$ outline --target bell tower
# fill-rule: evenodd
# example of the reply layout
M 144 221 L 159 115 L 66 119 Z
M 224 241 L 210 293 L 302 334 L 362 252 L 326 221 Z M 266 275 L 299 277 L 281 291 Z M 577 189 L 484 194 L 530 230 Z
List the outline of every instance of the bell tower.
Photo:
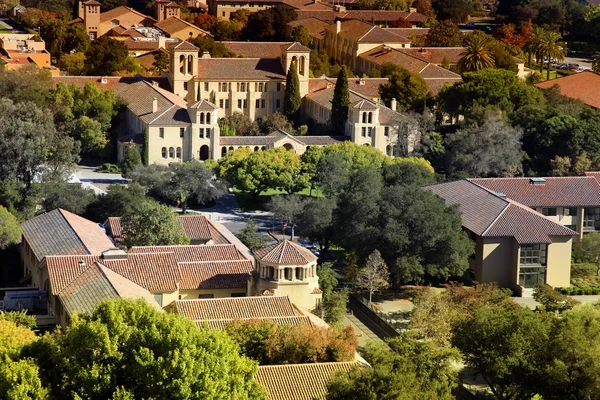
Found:
M 193 94 L 193 83 L 194 78 L 197 74 L 198 68 L 198 55 L 199 49 L 195 46 L 185 40 L 171 49 L 170 60 L 170 70 L 168 76 L 173 92 L 177 95 L 189 102 L 194 101 Z
M 291 64 L 293 63 L 296 65 L 300 86 L 300 96 L 303 97 L 308 94 L 309 80 L 309 71 L 310 49 L 297 42 L 293 42 L 295 43 L 283 45 L 282 48 L 281 62 L 286 74 L 289 70 Z

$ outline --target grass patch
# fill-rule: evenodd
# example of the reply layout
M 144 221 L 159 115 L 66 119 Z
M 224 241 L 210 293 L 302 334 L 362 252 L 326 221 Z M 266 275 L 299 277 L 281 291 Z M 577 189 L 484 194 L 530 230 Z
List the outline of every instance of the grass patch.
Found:
M 266 205 L 274 195 L 286 195 L 287 192 L 271 189 L 261 192 L 255 200 L 250 193 L 244 192 L 234 187 L 233 192 L 240 208 L 247 211 L 256 210 L 266 210 Z M 308 188 L 294 194 L 309 197 L 324 197 L 323 192 L 318 188 L 312 189 L 312 196 L 310 189 Z

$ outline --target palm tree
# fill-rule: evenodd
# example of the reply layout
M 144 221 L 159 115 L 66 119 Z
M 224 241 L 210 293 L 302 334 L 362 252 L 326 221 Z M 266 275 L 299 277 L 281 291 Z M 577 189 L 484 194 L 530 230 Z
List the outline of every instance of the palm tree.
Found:
M 524 50 L 528 55 L 528 59 L 530 67 L 531 65 L 532 57 L 534 57 L 536 62 L 539 63 L 540 73 L 543 73 L 543 58 L 544 60 L 543 47 L 544 39 L 546 32 L 543 28 L 536 27 L 533 32 L 531 38 L 526 42 Z
M 465 51 L 461 53 L 461 57 L 458 63 L 459 72 L 476 71 L 483 69 L 493 68 L 495 64 L 494 58 L 490 52 L 489 48 L 490 38 L 483 34 L 473 34 L 466 40 Z
M 547 58 L 547 81 L 550 77 L 550 65 L 552 60 L 563 61 L 566 55 L 564 43 L 560 41 L 561 37 L 557 32 L 549 31 L 545 31 L 540 45 L 541 59 Z

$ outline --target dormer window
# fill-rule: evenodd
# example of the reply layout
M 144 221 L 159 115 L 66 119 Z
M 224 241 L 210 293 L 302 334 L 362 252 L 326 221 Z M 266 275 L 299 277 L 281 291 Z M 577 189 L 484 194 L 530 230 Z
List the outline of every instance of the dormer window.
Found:
M 111 20 L 111 25 L 116 26 L 120 25 L 119 24 L 119 20 L 115 19 Z

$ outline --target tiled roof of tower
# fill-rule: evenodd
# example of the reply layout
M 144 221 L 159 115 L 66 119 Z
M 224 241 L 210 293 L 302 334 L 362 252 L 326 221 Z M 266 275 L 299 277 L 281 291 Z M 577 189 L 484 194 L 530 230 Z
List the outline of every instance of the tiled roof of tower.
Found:
M 137 253 L 172 252 L 175 258 L 178 263 L 197 262 L 230 261 L 247 261 L 248 259 L 232 244 L 222 244 L 220 245 L 181 245 L 159 246 L 135 246 L 130 249 L 128 253 Z
M 206 111 L 211 111 L 219 108 L 214 104 L 206 100 L 201 100 L 196 102 L 189 106 L 190 109 L 194 109 Z
M 180 289 L 187 290 L 214 289 L 241 288 L 246 288 L 254 266 L 250 260 L 239 260 L 237 261 L 218 261 L 196 262 L 184 262 L 178 264 L 182 279 L 180 285 Z
M 552 243 L 551 236 L 575 236 L 577 233 L 514 201 L 502 198 L 487 190 L 467 180 L 461 180 L 424 187 L 446 200 L 447 205 L 457 205 L 461 213 L 462 226 L 479 236 L 490 237 L 514 237 L 518 243 Z
M 359 367 L 358 363 L 352 361 L 350 362 L 312 363 L 302 364 L 280 365 L 269 365 L 259 366 L 256 377 L 258 382 L 266 388 L 268 400 L 324 400 L 327 393 L 327 385 L 330 379 L 337 373 L 347 373 L 353 369 Z
M 198 61 L 198 77 L 204 80 L 217 80 L 227 78 L 227 80 L 239 80 L 243 79 L 254 80 L 267 80 L 276 79 L 285 80 L 286 74 L 282 67 L 281 63 L 278 59 L 242 58 L 200 58 Z
M 114 247 L 114 245 L 106 235 L 102 227 L 93 222 L 62 209 L 56 209 L 50 212 L 37 216 L 21 224 L 23 235 L 31 247 L 38 260 L 50 255 L 62 255 L 89 254 L 98 255 L 103 251 Z
M 293 317 L 297 315 L 294 307 L 290 300 L 287 296 L 258 296 L 254 297 L 238 297 L 209 299 L 177 300 L 175 303 L 175 312 L 182 315 L 191 320 L 196 321 L 202 321 L 209 320 L 262 318 L 283 317 Z
M 153 297 L 148 291 L 136 284 L 105 267 L 99 263 L 95 263 L 89 266 L 66 287 L 62 290 L 58 296 L 70 316 L 76 313 L 88 315 L 92 313 L 97 305 L 104 300 L 118 297 L 134 299 L 143 298 L 150 304 L 161 311 L 160 307 L 156 302 Z
M 558 86 L 562 95 L 579 100 L 592 107 L 600 109 L 600 73 L 591 71 L 586 71 L 566 76 L 556 79 L 549 80 L 535 84 L 536 87 L 544 89 L 552 88 L 555 84 Z
M 316 261 L 318 258 L 309 250 L 295 243 L 285 239 L 284 241 L 259 249 L 254 252 L 255 258 L 261 261 L 283 265 L 304 265 Z
M 575 177 L 546 177 L 544 184 L 535 184 L 528 178 L 473 178 L 468 180 L 494 193 L 504 193 L 510 199 L 530 207 L 569 207 L 584 206 L 600 207 L 600 183 L 592 176 L 577 176 Z
M 313 325 L 308 316 L 289 316 L 287 317 L 277 317 L 257 318 L 235 319 L 222 319 L 212 320 L 196 321 L 196 325 L 199 327 L 203 327 L 205 326 L 211 329 L 224 329 L 233 322 L 238 321 L 257 321 L 268 320 L 273 322 L 277 325 L 304 326 L 311 326 Z

